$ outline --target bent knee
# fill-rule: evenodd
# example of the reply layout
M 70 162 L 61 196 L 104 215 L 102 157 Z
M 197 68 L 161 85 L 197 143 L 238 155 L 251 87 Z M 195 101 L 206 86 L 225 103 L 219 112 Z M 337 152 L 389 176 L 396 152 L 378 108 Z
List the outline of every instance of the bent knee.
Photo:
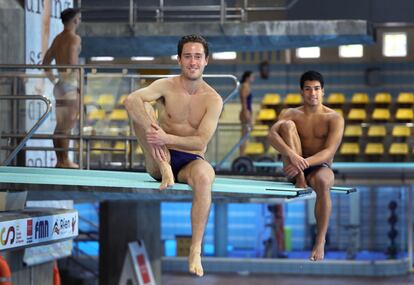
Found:
M 329 192 L 334 183 L 333 181 L 334 180 L 327 177 L 322 177 L 324 178 L 319 177 L 315 177 L 315 178 L 312 184 L 313 184 L 313 187 L 316 192 Z
M 215 177 L 215 175 L 214 170 L 209 168 L 210 169 L 203 169 L 203 171 L 195 171 L 193 175 L 191 175 L 190 183 L 194 186 L 209 186 L 213 184 Z
M 285 134 L 291 133 L 292 131 L 296 131 L 296 126 L 294 122 L 295 121 L 290 120 L 286 120 L 280 124 L 279 128 L 279 132 Z

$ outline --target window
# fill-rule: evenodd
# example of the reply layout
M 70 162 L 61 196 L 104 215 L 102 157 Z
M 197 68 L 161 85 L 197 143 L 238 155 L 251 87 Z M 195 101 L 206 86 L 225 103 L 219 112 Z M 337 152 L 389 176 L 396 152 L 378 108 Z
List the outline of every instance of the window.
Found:
M 343 45 L 339 46 L 339 57 L 344 58 L 359 58 L 363 57 L 363 45 L 358 44 L 354 44 L 352 45 Z
M 407 37 L 406 33 L 384 33 L 383 36 L 383 55 L 386 57 L 403 57 L 407 56 Z
M 305 48 L 300 48 L 296 49 L 296 57 L 299 58 L 319 58 L 320 56 L 320 48 L 318 47 L 303 47 Z
M 135 56 L 130 58 L 132 59 L 130 60 L 135 61 L 153 61 L 154 59 L 154 57 L 146 56 Z
M 233 60 L 237 58 L 237 53 L 235 52 L 220 52 L 216 53 L 213 53 L 213 59 L 218 60 Z

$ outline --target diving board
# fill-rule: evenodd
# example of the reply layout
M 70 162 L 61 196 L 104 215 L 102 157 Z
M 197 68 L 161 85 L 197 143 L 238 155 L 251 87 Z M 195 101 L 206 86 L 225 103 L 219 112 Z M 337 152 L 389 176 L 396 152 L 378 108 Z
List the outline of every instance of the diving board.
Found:
M 160 182 L 156 181 L 146 173 L 110 171 L 66 169 L 44 168 L 18 167 L 0 167 L 0 189 L 29 190 L 29 199 L 72 199 L 76 201 L 118 199 L 161 200 L 167 200 L 188 199 L 191 195 L 191 188 L 186 184 L 178 183 L 164 191 L 159 191 Z M 313 191 L 309 188 L 295 188 L 293 184 L 276 182 L 222 178 L 217 178 L 213 185 L 212 193 L 215 198 L 230 197 L 234 200 L 244 200 L 252 198 L 295 198 L 310 194 Z

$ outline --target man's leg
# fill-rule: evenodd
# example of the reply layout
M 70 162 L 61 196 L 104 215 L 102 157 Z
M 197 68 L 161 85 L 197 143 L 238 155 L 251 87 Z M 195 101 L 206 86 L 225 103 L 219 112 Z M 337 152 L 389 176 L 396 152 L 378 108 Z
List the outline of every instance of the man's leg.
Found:
M 290 120 L 286 120 L 280 125 L 279 130 L 279 134 L 287 145 L 296 153 L 302 157 L 302 151 L 300 138 L 298 133 L 294 122 Z M 306 188 L 306 181 L 303 172 L 300 172 L 295 178 L 295 183 L 296 187 L 301 188 Z M 283 163 L 285 166 L 290 163 L 289 158 L 285 156 L 282 156 Z
M 67 94 L 74 96 L 75 99 L 56 99 L 56 125 L 54 133 L 56 135 L 70 135 L 72 130 L 75 126 L 78 119 L 79 109 L 79 100 L 77 100 L 78 94 Z M 62 148 L 67 150 L 57 150 L 56 153 L 57 160 L 56 167 L 59 168 L 79 168 L 79 165 L 71 161 L 68 156 L 69 139 L 63 138 L 54 138 L 53 143 L 55 148 Z
M 167 156 L 167 161 L 159 161 L 155 159 L 152 155 L 152 151 L 151 146 L 147 143 L 146 138 L 146 132 L 150 125 L 145 125 L 141 122 L 137 122 L 133 121 L 133 125 L 134 129 L 138 142 L 142 148 L 144 153 L 146 170 L 153 178 L 162 180 L 160 186 L 160 190 L 163 190 L 170 186 L 174 185 L 174 178 L 171 167 L 170 162 L 170 154 L 167 148 L 164 145 L 163 149 Z M 152 123 L 157 123 L 154 108 L 148 103 L 144 103 L 146 112 L 150 118 Z
M 192 237 L 189 259 L 189 271 L 199 276 L 203 276 L 204 273 L 201 262 L 202 242 L 210 210 L 211 202 L 211 193 L 212 183 L 214 182 L 215 172 L 209 163 L 203 160 L 199 159 L 191 162 L 187 165 L 179 172 L 178 179 L 181 182 L 189 183 L 193 191 L 193 199 L 191 213 Z
M 329 220 L 331 212 L 332 204 L 330 194 L 330 189 L 334 183 L 334 175 L 332 169 L 326 167 L 322 167 L 309 174 L 307 180 L 310 186 L 315 190 L 316 194 L 315 210 L 315 214 L 317 229 L 317 235 L 315 240 L 315 244 L 311 254 L 310 259 L 315 261 L 317 260 L 321 260 L 324 258 L 324 254 L 325 238 L 328 228 Z

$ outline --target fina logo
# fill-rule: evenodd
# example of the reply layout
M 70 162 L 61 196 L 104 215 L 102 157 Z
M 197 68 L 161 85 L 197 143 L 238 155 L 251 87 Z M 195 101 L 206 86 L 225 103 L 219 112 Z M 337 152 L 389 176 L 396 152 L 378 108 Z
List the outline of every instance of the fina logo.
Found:
M 6 245 L 8 243 L 11 232 L 13 235 L 13 236 L 10 240 L 10 244 L 13 244 L 15 239 L 15 230 L 13 226 L 12 226 L 8 228 L 6 236 L 6 239 L 3 239 L 4 232 L 7 230 L 3 227 L 1 231 L 0 237 L 1 243 L 2 245 Z
M 43 220 L 45 221 L 37 221 L 35 225 L 35 239 L 40 239 L 47 238 L 49 235 L 49 224 L 47 220 Z

